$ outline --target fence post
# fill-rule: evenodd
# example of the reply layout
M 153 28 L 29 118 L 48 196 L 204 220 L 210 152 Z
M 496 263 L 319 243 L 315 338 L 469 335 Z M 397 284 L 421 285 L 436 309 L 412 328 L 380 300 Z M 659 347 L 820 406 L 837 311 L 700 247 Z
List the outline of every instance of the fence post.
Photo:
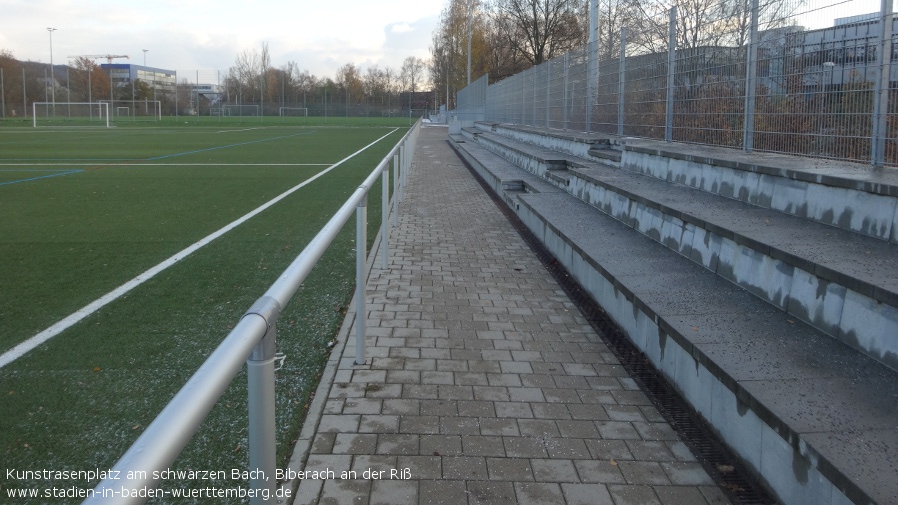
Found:
M 751 152 L 753 148 L 754 120 L 756 99 L 756 79 L 758 44 L 758 10 L 759 12 L 758 0 L 752 0 L 751 9 L 751 21 L 749 43 L 747 50 L 745 96 L 745 102 L 743 136 L 743 148 L 745 152 Z
M 546 62 L 546 91 L 545 114 L 545 125 L 547 129 L 550 128 L 550 101 L 551 79 L 552 75 L 551 68 L 551 60 Z
M 674 102 L 673 104 L 674 94 L 674 83 L 676 59 L 676 17 L 677 9 L 675 6 L 670 9 L 668 61 L 667 76 L 666 110 L 665 125 L 665 142 L 672 142 L 673 114 Z
M 893 0 L 881 0 L 880 21 L 881 25 L 880 36 L 880 47 L 878 52 L 880 61 L 879 70 L 879 78 L 876 82 L 871 144 L 871 160 L 873 165 L 877 167 L 883 166 L 885 155 L 885 146 L 887 134 L 887 124 L 889 91 L 891 69 Z
M 625 85 L 626 81 L 625 77 L 626 67 L 626 47 L 627 27 L 622 27 L 620 37 L 619 75 L 618 117 L 618 121 L 617 130 L 618 136 L 623 137 L 624 133 L 624 120 L 625 98 Z
M 385 163 L 382 175 L 382 198 L 381 221 L 382 269 L 387 269 L 388 244 L 388 240 L 390 232 L 389 217 L 389 166 Z
M 355 365 L 361 365 L 365 363 L 366 313 L 366 280 L 365 276 L 367 231 L 367 201 L 368 197 L 367 192 L 357 207 L 356 240 L 357 249 L 356 274 L 356 350 Z
M 563 113 L 564 129 L 568 129 L 568 90 L 569 84 L 570 62 L 570 50 L 564 56 L 564 63 L 565 73 L 564 80 Z
M 254 505 L 266 503 L 265 494 L 273 498 L 275 494 L 276 482 L 275 476 L 276 466 L 275 413 L 275 381 L 276 325 L 281 309 L 277 301 L 273 297 L 261 297 L 245 315 L 255 314 L 263 318 L 267 324 L 267 331 L 247 360 L 248 400 L 248 438 L 249 470 L 251 471 L 250 488 L 256 492 L 250 502 Z

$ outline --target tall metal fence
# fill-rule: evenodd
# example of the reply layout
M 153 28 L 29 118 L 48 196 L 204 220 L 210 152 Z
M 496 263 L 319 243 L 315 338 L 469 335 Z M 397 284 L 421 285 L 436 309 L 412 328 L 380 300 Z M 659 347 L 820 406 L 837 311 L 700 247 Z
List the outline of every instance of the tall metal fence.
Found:
M 481 95 L 459 92 L 459 110 L 483 110 L 482 119 L 536 126 L 695 143 L 896 166 L 898 162 L 898 67 L 894 62 L 897 56 L 892 0 L 874 6 L 863 0 L 791 0 L 762 3 L 750 2 L 705 2 L 707 10 L 695 9 L 694 1 L 665 11 L 647 12 L 629 18 L 630 26 L 605 26 L 603 39 L 488 86 L 480 103 L 469 102 Z M 879 9 L 864 15 L 865 9 Z
M 303 84 L 281 71 L 271 71 L 264 78 L 258 75 L 236 80 L 229 71 L 208 69 L 204 70 L 173 70 L 166 74 L 170 79 L 153 82 L 130 78 L 130 74 L 109 74 L 102 70 L 91 71 L 56 64 L 51 72 L 46 64 L 14 62 L 0 67 L 0 120 L 30 122 L 34 115 L 59 121 L 78 117 L 78 110 L 67 105 L 75 103 L 107 103 L 111 122 L 138 122 L 155 121 L 165 117 L 226 118 L 286 118 L 307 116 L 341 118 L 410 118 L 409 125 L 432 109 L 435 103 L 430 93 L 399 91 L 395 89 L 354 89 L 347 91 L 346 87 L 330 81 Z M 36 111 L 33 103 L 42 104 Z

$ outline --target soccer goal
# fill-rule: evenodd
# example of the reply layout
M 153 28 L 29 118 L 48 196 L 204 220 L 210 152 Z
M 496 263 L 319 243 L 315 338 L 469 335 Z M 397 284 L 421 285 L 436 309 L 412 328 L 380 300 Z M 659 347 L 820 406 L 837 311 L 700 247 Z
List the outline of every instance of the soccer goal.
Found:
M 109 104 L 100 102 L 33 102 L 33 127 L 62 126 L 79 126 L 110 127 Z
M 210 115 L 215 116 L 231 117 L 252 116 L 260 116 L 260 110 L 259 105 L 221 105 L 220 107 L 210 108 Z
M 290 107 L 279 107 L 279 115 L 282 117 L 308 117 L 308 108 Z

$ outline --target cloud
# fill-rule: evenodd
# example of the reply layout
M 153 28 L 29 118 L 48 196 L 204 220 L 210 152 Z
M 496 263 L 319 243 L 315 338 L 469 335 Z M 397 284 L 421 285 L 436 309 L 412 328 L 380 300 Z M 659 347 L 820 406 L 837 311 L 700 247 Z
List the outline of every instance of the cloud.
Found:
M 396 23 L 388 26 L 388 31 L 392 33 L 403 33 L 413 31 L 413 28 L 407 23 Z
M 364 68 L 374 65 L 397 68 L 408 55 L 428 59 L 431 34 L 437 25 L 444 0 L 347 0 L 338 4 L 333 2 L 290 2 L 283 0 L 269 0 L 263 7 L 256 2 L 237 2 L 233 0 L 161 0 L 154 8 L 145 3 L 123 2 L 119 0 L 11 0 L 0 16 L 0 49 L 8 49 L 19 59 L 49 62 L 48 26 L 59 28 L 53 35 L 53 54 L 55 63 L 63 63 L 68 55 L 95 54 L 129 54 L 131 63 L 142 64 L 146 48 L 147 65 L 195 74 L 196 69 L 209 69 L 212 76 L 231 67 L 241 52 L 259 50 L 263 42 L 268 43 L 273 67 L 279 67 L 291 60 L 319 77 L 331 76 L 345 63 L 354 63 Z

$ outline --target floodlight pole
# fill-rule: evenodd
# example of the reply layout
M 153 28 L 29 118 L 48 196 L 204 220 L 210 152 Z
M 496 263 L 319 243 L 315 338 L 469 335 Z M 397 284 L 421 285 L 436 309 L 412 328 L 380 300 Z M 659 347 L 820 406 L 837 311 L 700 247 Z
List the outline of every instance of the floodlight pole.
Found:
M 56 28 L 48 27 L 50 47 L 50 74 L 51 92 L 53 108 L 55 114 L 55 88 L 52 84 L 54 80 L 53 73 L 53 60 L 52 37 L 52 32 L 57 30 Z

